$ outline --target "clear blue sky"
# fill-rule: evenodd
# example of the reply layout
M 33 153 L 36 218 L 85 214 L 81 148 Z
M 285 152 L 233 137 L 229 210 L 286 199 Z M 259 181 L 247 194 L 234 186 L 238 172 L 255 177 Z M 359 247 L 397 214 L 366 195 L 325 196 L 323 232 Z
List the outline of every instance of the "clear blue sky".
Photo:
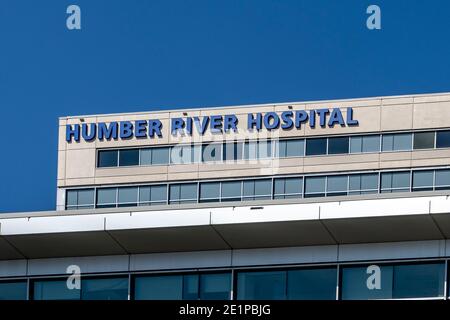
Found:
M 57 120 L 59 116 L 84 114 L 141 111 L 169 108 L 197 107 L 406 94 L 450 91 L 450 1 L 429 1 L 399 0 L 391 1 L 335 0 L 126 0 L 1 0 L 0 5 L 0 106 L 1 110 L 0 141 L 2 148 L 0 159 L 0 212 L 46 210 L 55 208 L 57 153 Z M 80 5 L 82 12 L 82 31 L 69 31 L 66 27 L 66 7 L 71 4 Z M 366 7 L 371 4 L 380 5 L 382 12 L 382 31 L 371 31 L 366 28 Z

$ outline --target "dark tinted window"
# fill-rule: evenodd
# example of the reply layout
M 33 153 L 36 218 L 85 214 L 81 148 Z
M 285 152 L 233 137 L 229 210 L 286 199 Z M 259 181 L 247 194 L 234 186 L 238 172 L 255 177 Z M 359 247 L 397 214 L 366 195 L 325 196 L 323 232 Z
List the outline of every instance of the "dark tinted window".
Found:
M 437 131 L 436 142 L 436 147 L 439 148 L 445 148 L 450 147 L 450 131 Z
M 268 271 L 266 272 L 239 272 L 237 276 L 237 300 L 286 300 L 286 271 Z
M 225 273 L 221 274 L 200 274 L 200 289 L 199 298 L 202 300 L 229 300 L 231 291 L 231 273 Z
M 118 151 L 116 150 L 109 150 L 105 151 L 99 151 L 98 154 L 98 167 L 117 167 L 118 165 Z
M 368 266 L 354 267 L 343 267 L 341 275 L 341 300 L 355 300 L 378 299 L 388 299 L 392 298 L 393 282 L 393 267 L 389 265 L 385 266 L 381 265 L 372 266 L 366 265 Z
M 306 154 L 307 156 L 318 155 L 322 155 L 326 154 L 327 150 L 327 139 L 325 138 L 316 138 L 314 139 L 307 139 L 306 142 Z
M 136 276 L 134 283 L 134 298 L 137 300 L 183 300 L 183 275 L 167 275 L 165 276 Z
M 288 299 L 295 300 L 336 300 L 337 274 L 337 268 L 319 268 L 317 269 L 304 269 L 288 271 L 288 278 L 287 287 Z
M 432 263 L 428 264 L 424 264 L 398 265 L 394 266 L 394 281 L 393 298 L 414 298 L 441 297 L 444 293 L 444 284 L 445 272 L 444 263 Z
M 349 138 L 347 137 L 339 137 L 335 138 L 329 138 L 328 143 L 328 154 L 345 154 L 349 153 Z
M 128 150 L 120 150 L 119 153 L 119 166 L 135 166 L 139 165 L 139 149 L 130 149 Z
M 0 283 L 0 300 L 26 300 L 27 298 L 27 282 L 25 281 L 3 281 L 1 282 Z
M 128 300 L 128 277 L 120 277 L 118 278 L 106 278 L 86 279 L 82 279 L 81 287 L 82 295 L 83 300 Z
M 435 136 L 435 132 L 421 132 L 419 133 L 414 133 L 414 149 L 425 149 L 434 148 Z
M 33 282 L 33 299 L 36 300 L 81 300 L 81 289 L 68 289 L 67 284 L 67 279 L 61 280 L 38 280 Z

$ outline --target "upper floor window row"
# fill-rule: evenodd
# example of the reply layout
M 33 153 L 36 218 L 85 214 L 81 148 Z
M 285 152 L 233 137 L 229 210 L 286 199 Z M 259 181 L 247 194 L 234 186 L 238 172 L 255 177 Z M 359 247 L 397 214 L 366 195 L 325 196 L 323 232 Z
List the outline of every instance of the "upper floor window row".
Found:
M 265 159 L 276 158 L 365 153 L 403 151 L 440 148 L 450 148 L 450 130 L 447 131 L 435 131 L 404 133 L 381 134 L 318 138 L 292 139 L 268 140 L 238 142 L 212 143 L 200 145 L 181 145 L 158 147 L 151 147 L 127 149 L 110 149 L 98 151 L 97 166 L 103 168 L 107 167 L 140 166 L 178 164 L 186 164 L 191 163 Z
M 237 180 L 223 180 L 132 186 L 108 187 L 76 189 L 69 189 L 66 193 L 66 209 L 86 209 L 181 204 L 212 202 L 246 201 L 280 199 L 292 199 L 385 193 L 426 191 L 441 190 L 450 190 L 450 169 L 423 169 L 419 170 L 389 171 L 327 175 L 272 177 L 255 179 Z

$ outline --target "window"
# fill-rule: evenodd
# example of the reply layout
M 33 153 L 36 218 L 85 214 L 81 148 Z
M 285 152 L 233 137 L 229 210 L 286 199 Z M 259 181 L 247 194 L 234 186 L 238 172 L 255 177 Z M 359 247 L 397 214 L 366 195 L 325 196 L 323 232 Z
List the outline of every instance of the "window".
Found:
M 413 174 L 413 191 L 429 191 L 433 190 L 434 171 L 432 170 L 429 170 L 425 171 L 414 171 Z
M 118 150 L 107 150 L 105 151 L 99 151 L 98 154 L 98 167 L 117 167 L 118 165 Z
M 244 145 L 244 159 L 252 160 L 257 159 L 271 158 L 272 156 L 272 144 L 270 140 L 266 141 L 256 141 L 246 142 Z
M 155 148 L 151 148 L 141 149 L 140 152 L 140 165 L 159 165 L 168 164 L 169 162 L 169 148 L 167 147 L 159 147 Z
M 248 180 L 243 182 L 243 200 L 258 200 L 271 199 L 272 192 L 271 191 L 271 179 L 262 179 L 260 180 Z
M 414 149 L 429 149 L 434 148 L 435 142 L 435 132 L 416 132 L 418 133 L 414 133 Z
M 221 201 L 241 201 L 242 183 L 241 181 L 231 181 L 229 182 L 222 182 L 221 185 L 222 189 L 221 190 Z
M 394 266 L 394 279 L 393 298 L 415 298 L 442 297 L 444 294 L 444 263 L 430 263 L 428 264 L 403 264 Z
M 384 193 L 402 192 L 406 192 L 410 191 L 410 172 L 388 172 L 381 174 L 381 192 Z
M 137 206 L 138 198 L 138 187 L 120 187 L 122 188 L 118 188 L 118 206 L 121 207 Z
M 398 151 L 411 150 L 412 148 L 412 134 L 410 133 L 401 133 L 399 134 L 387 134 L 382 136 L 382 151 Z
M 336 300 L 337 274 L 337 268 L 318 268 L 316 269 L 307 269 L 291 270 L 287 272 L 287 291 L 288 299 L 295 300 Z
M 155 185 L 153 186 L 149 186 L 139 187 L 139 204 L 142 205 L 158 205 L 167 204 L 167 186 L 165 185 Z
M 94 202 L 94 189 L 82 189 L 78 190 L 67 190 L 66 195 L 66 208 L 69 209 L 89 209 L 94 208 L 95 203 Z
M 223 144 L 219 144 L 215 143 L 216 144 L 206 144 L 202 146 L 202 161 L 205 162 L 213 161 L 217 162 L 222 160 L 222 150 Z
M 307 139 L 306 142 L 306 155 L 308 156 L 321 155 L 325 155 L 327 152 L 327 139 L 325 138 L 316 138 L 312 139 Z
M 200 202 L 218 202 L 220 198 L 220 182 L 208 182 L 204 183 L 200 183 Z
M 230 299 L 231 285 L 231 273 L 221 273 L 219 274 L 199 274 L 175 275 L 153 276 L 137 276 L 134 282 L 135 286 L 134 293 L 135 300 L 221 300 L 226 300 Z
M 306 177 L 305 184 L 305 197 L 324 197 L 325 195 L 325 191 L 326 177 Z
M 0 300 L 26 300 L 27 298 L 27 281 L 1 281 L 0 284 Z
M 183 275 L 167 275 L 165 276 L 136 276 L 134 283 L 134 298 L 137 300 L 182 300 L 183 296 Z
M 170 160 L 172 164 L 188 164 L 196 162 L 199 162 L 200 158 L 201 146 L 192 146 L 188 145 L 190 146 L 176 146 L 171 148 L 170 156 Z
M 348 154 L 349 152 L 349 137 L 337 137 L 335 138 L 329 138 L 328 141 L 328 154 Z
M 224 273 L 220 274 L 200 274 L 200 293 L 199 298 L 202 300 L 229 300 L 231 293 L 231 273 Z
M 450 170 L 446 169 L 447 170 L 436 170 L 435 173 L 435 190 L 441 190 L 450 189 Z
M 348 177 L 347 175 L 343 175 L 341 176 L 329 176 L 327 182 L 327 196 L 338 196 L 347 195 L 348 185 Z
M 170 185 L 169 198 L 169 203 L 172 204 L 193 203 L 197 202 L 197 183 L 188 183 L 186 184 L 174 184 Z
M 135 166 L 139 165 L 139 149 L 129 149 L 127 150 L 120 150 L 119 153 L 119 166 Z
M 70 290 L 67 286 L 67 279 L 57 280 L 37 280 L 33 282 L 33 299 L 36 300 L 81 300 L 81 289 L 74 289 Z
M 239 272 L 237 275 L 237 300 L 286 300 L 286 271 L 268 271 L 266 272 Z
M 102 278 L 82 279 L 81 286 L 81 294 L 82 300 L 128 300 L 128 277 L 118 277 L 116 278 Z
M 235 142 L 236 143 L 228 143 L 224 144 L 224 152 L 223 159 L 227 161 L 237 160 L 241 160 L 242 158 L 243 145 L 244 144 Z
M 280 140 L 276 145 L 276 156 L 281 158 L 288 157 L 303 157 L 305 154 L 305 142 L 302 138 L 302 140 L 294 139 L 291 139 L 287 140 Z
M 102 189 L 98 189 L 97 192 L 97 208 L 111 208 L 116 207 L 116 202 L 117 202 L 116 198 L 117 188 L 106 188 Z
M 274 180 L 274 199 L 281 199 L 300 198 L 302 197 L 303 185 L 303 179 L 295 177 L 293 178 L 279 178 Z
M 446 148 L 450 147 L 450 131 L 437 131 L 436 138 L 436 148 Z
M 392 298 L 393 274 L 393 267 L 390 265 L 379 265 L 380 283 L 380 289 L 372 288 L 374 289 L 368 289 L 367 282 L 369 276 L 378 270 L 374 271 L 367 266 L 355 267 L 343 267 L 341 275 L 341 300 L 356 300 L 379 299 L 388 299 Z
M 370 135 L 366 136 L 360 136 L 350 137 L 350 153 L 363 153 L 376 152 L 380 152 L 380 135 Z
M 349 175 L 349 195 L 356 195 L 369 194 L 378 193 L 378 182 L 379 176 L 377 172 L 372 174 L 365 174 Z

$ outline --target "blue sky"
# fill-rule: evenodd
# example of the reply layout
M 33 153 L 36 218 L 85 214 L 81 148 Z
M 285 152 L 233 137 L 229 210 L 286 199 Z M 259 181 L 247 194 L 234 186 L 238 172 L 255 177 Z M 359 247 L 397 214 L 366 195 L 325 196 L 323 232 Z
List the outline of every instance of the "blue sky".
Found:
M 0 126 L 1 157 L 0 212 L 50 210 L 55 208 L 57 153 L 57 120 L 59 116 L 243 104 L 313 100 L 450 91 L 450 17 L 450 1 L 423 1 L 406 0 L 384 1 L 338 0 L 126 0 L 1 0 L 0 5 L 0 104 L 2 119 Z M 79 4 L 82 14 L 82 30 L 70 31 L 66 28 L 66 7 L 71 4 Z M 379 5 L 382 13 L 382 30 L 369 31 L 366 27 L 366 8 L 373 3 Z

